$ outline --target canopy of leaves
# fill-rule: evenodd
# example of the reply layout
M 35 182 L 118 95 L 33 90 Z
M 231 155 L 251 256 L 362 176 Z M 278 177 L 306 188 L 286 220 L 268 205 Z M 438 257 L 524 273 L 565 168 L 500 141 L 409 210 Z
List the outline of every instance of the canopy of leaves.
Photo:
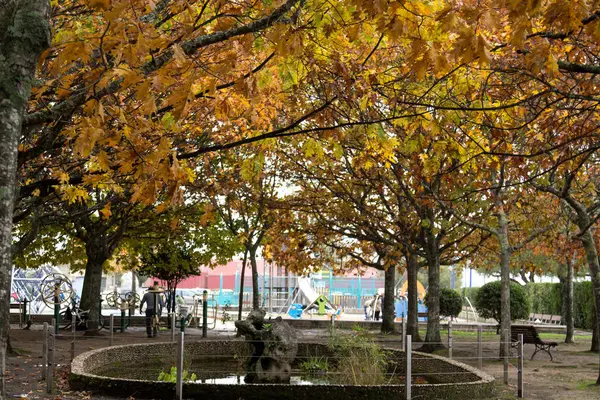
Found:
M 193 251 L 182 246 L 178 243 L 170 242 L 163 242 L 154 246 L 144 249 L 140 255 L 140 266 L 138 270 L 139 274 L 160 279 L 167 282 L 169 287 L 175 287 L 181 281 L 189 276 L 201 274 L 201 265 L 195 257 Z

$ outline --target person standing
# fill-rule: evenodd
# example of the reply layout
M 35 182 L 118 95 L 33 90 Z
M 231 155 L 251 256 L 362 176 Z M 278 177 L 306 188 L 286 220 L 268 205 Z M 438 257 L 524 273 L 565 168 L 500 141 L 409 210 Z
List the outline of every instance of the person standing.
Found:
M 368 299 L 364 302 L 365 320 L 372 320 L 373 318 L 373 313 L 375 304 L 376 296 L 378 295 L 374 295 L 372 298 Z
M 376 295 L 373 306 L 374 312 L 374 319 L 377 321 L 379 321 L 382 308 L 382 297 L 378 295 Z
M 145 316 L 146 330 L 148 338 L 157 337 L 158 335 L 158 324 L 152 324 L 155 317 L 160 315 L 164 302 L 162 296 L 162 290 L 160 290 L 157 280 L 155 281 L 153 286 L 149 288 L 148 292 L 143 297 L 140 304 L 140 313 L 142 313 L 143 304 L 146 304 Z

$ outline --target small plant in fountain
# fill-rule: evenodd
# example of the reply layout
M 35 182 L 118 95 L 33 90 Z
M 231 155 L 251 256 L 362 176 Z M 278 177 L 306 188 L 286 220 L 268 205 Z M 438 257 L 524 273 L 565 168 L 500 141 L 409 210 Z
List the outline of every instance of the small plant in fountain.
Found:
M 177 373 L 177 368 L 172 366 L 169 372 L 161 371 L 159 375 L 157 380 L 161 382 L 169 382 L 176 383 Z M 182 381 L 185 382 L 196 381 L 197 377 L 195 373 L 189 374 L 188 370 L 184 369 L 182 375 Z
M 328 372 L 329 368 L 328 362 L 327 358 L 323 357 L 311 357 L 304 361 L 300 365 L 300 369 L 306 373 L 311 376 L 322 375 L 326 374 Z
M 389 380 L 386 376 L 387 369 L 389 361 L 385 352 L 380 346 L 373 342 L 374 338 L 366 329 L 355 326 L 351 335 L 331 335 L 328 346 L 338 358 L 335 366 L 335 370 L 332 378 L 335 383 L 343 384 L 364 385 L 379 385 L 387 383 Z

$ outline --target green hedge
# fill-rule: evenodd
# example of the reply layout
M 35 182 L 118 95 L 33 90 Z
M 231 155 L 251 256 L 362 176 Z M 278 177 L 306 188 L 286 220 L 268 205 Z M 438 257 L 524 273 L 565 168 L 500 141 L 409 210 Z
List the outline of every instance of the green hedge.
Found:
M 574 325 L 578 328 L 591 330 L 593 326 L 594 312 L 593 286 L 592 282 L 576 282 L 574 285 Z
M 524 287 L 529 296 L 531 303 L 531 313 L 542 314 L 561 315 L 562 300 L 561 297 L 561 283 L 530 283 Z M 588 281 L 583 282 L 574 282 L 574 324 L 576 328 L 591 330 L 593 325 L 593 317 L 594 309 L 593 304 L 592 283 Z M 479 288 L 463 288 L 463 296 L 468 297 L 470 301 L 474 304 Z

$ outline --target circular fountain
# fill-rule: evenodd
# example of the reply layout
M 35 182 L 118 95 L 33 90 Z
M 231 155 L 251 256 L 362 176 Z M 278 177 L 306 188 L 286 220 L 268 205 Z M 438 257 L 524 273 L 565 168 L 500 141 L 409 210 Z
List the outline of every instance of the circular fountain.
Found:
M 404 392 L 404 374 L 405 356 L 402 350 L 385 349 L 390 379 L 380 385 L 364 385 L 342 384 L 324 374 L 307 378 L 298 368 L 293 368 L 290 383 L 282 384 L 268 383 L 250 384 L 244 382 L 243 359 L 251 354 L 251 347 L 243 340 L 216 341 L 203 340 L 185 343 L 185 369 L 195 376 L 183 384 L 183 395 L 187 398 L 216 398 L 224 400 L 311 399 L 323 398 L 333 400 L 399 398 Z M 175 389 L 174 383 L 158 381 L 160 371 L 169 371 L 175 364 L 176 343 L 149 343 L 118 346 L 90 351 L 82 354 L 74 359 L 70 376 L 70 384 L 73 389 L 85 390 L 98 394 L 109 394 L 121 397 L 150 398 L 173 398 Z M 493 395 L 493 377 L 468 365 L 430 354 L 412 352 L 412 393 L 414 397 L 448 399 L 483 398 Z M 335 359 L 335 355 L 327 344 L 311 343 L 298 343 L 295 366 L 302 360 L 315 357 Z

